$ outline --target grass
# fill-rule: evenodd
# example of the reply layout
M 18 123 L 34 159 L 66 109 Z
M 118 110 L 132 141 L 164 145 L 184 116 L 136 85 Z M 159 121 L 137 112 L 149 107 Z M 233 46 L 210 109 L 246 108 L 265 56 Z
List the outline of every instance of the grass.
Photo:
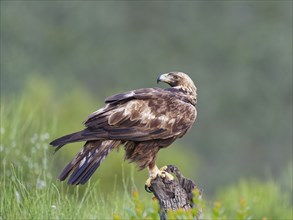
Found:
M 71 96 L 63 96 L 59 102 L 50 84 L 32 81 L 21 97 L 1 97 L 1 118 L 0 135 L 1 141 L 0 146 L 1 160 L 0 165 L 1 169 L 0 178 L 0 219 L 145 219 L 158 219 L 158 204 L 153 200 L 151 195 L 141 190 L 135 185 L 141 185 L 134 176 L 134 167 L 127 169 L 118 161 L 109 158 L 109 164 L 105 169 L 111 169 L 111 173 L 106 170 L 102 171 L 86 185 L 74 187 L 55 179 L 61 169 L 72 156 L 72 148 L 65 149 L 57 156 L 52 156 L 52 149 L 49 148 L 48 143 L 56 133 L 65 133 L 66 126 L 75 129 L 72 117 L 76 121 L 81 117 L 88 114 L 88 110 L 83 109 L 83 106 L 92 106 L 91 101 L 81 97 L 91 97 L 79 88 L 71 92 Z M 214 198 L 207 198 L 203 194 L 203 200 L 197 200 L 203 211 L 203 219 L 292 219 L 292 199 L 290 195 L 292 191 L 292 169 L 290 165 L 281 178 L 281 182 L 272 180 L 264 181 L 253 179 L 244 179 L 237 183 L 219 190 Z M 168 213 L 169 219 L 189 219 L 195 212 L 188 213 L 180 211 Z M 70 114 L 64 110 L 71 106 L 81 106 L 72 110 Z M 121 170 L 120 175 L 115 174 L 114 170 Z M 74 93 L 74 99 L 70 98 Z
M 122 195 L 114 189 L 111 195 L 105 195 L 103 192 L 99 191 L 98 183 L 94 184 L 89 183 L 81 193 L 80 191 L 80 187 L 76 187 L 72 190 L 65 186 L 61 188 L 52 182 L 49 178 L 37 177 L 35 182 L 31 183 L 23 180 L 21 176 L 22 170 L 11 166 L 12 174 L 9 179 L 1 179 L 1 189 L 2 195 L 0 200 L 1 208 L 1 219 L 62 219 L 66 218 L 75 219 L 90 219 L 97 218 L 99 219 L 112 218 L 114 212 L 122 212 L 123 216 L 124 205 L 131 205 L 128 194 Z

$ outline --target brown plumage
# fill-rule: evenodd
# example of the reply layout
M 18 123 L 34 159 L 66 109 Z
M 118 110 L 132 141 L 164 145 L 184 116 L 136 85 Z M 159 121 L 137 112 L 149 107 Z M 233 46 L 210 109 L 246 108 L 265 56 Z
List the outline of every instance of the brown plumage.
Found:
M 145 88 L 114 95 L 109 97 L 105 101 L 105 107 L 93 112 L 84 123 L 86 127 L 84 130 L 64 136 L 53 141 L 50 144 L 56 147 L 56 151 L 66 144 L 81 141 L 86 141 L 85 145 L 72 161 L 66 166 L 58 178 L 63 181 L 71 174 L 68 183 L 76 185 L 86 183 L 105 158 L 112 150 L 124 144 L 125 154 L 125 158 L 131 162 L 136 162 L 140 169 L 148 167 L 150 171 L 150 175 L 154 175 L 154 169 L 157 169 L 155 163 L 158 151 L 162 148 L 167 147 L 178 138 L 181 138 L 191 127 L 196 118 L 196 88 L 193 82 L 186 74 L 179 72 L 172 72 L 160 75 L 158 80 L 169 84 L 171 88 L 164 89 L 158 88 Z

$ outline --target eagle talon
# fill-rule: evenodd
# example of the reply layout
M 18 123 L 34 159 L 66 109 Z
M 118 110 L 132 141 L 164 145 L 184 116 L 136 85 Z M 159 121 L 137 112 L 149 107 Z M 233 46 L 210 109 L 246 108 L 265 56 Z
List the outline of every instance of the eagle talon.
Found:
M 174 178 L 171 174 L 166 171 L 166 169 L 169 167 L 165 166 L 161 168 L 162 169 L 155 168 L 155 173 L 152 173 L 148 179 L 146 180 L 145 185 L 145 190 L 150 193 L 154 192 L 153 191 L 152 186 L 151 188 L 151 183 L 155 178 L 159 177 L 163 179 L 167 182 L 170 182 L 175 179 Z
M 163 178 L 169 181 L 175 180 L 174 179 L 174 178 L 171 174 L 166 171 L 168 168 L 168 166 L 162 166 L 164 167 L 160 168 L 160 173 L 158 175 Z
M 146 180 L 145 185 L 145 189 L 148 193 L 152 193 L 153 191 L 152 192 L 151 181 L 154 179 L 150 177 Z
M 145 184 L 145 188 L 146 192 L 151 193 L 153 193 L 152 187 L 150 187 L 146 185 Z
M 161 171 L 166 171 L 168 168 L 167 164 L 166 166 L 161 167 L 160 170 Z

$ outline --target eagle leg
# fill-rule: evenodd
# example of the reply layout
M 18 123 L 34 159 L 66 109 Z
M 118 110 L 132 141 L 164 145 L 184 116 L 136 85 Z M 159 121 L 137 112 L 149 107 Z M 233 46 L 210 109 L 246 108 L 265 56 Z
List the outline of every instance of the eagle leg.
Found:
M 166 173 L 167 166 L 165 166 L 159 169 L 158 168 L 155 164 L 153 167 L 148 166 L 149 174 L 149 178 L 146 180 L 145 185 L 145 190 L 150 193 L 152 192 L 151 185 L 151 181 L 155 179 L 157 176 L 166 179 L 167 181 L 171 181 L 175 178 L 172 175 L 167 172 Z

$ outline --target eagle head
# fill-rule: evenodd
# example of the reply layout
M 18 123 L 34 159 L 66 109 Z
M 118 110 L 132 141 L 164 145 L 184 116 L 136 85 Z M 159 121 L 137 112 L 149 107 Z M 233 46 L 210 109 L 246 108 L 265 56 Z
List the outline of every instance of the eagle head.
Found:
M 162 82 L 164 82 L 168 84 L 172 87 L 180 86 L 185 87 L 189 87 L 194 86 L 194 84 L 190 77 L 186 74 L 182 72 L 170 72 L 160 75 L 157 79 L 157 83 Z
M 157 83 L 162 82 L 164 82 L 168 84 L 172 87 L 177 88 L 184 91 L 190 95 L 196 104 L 197 90 L 197 89 L 192 80 L 188 75 L 182 72 L 170 72 L 160 75 L 157 79 Z

